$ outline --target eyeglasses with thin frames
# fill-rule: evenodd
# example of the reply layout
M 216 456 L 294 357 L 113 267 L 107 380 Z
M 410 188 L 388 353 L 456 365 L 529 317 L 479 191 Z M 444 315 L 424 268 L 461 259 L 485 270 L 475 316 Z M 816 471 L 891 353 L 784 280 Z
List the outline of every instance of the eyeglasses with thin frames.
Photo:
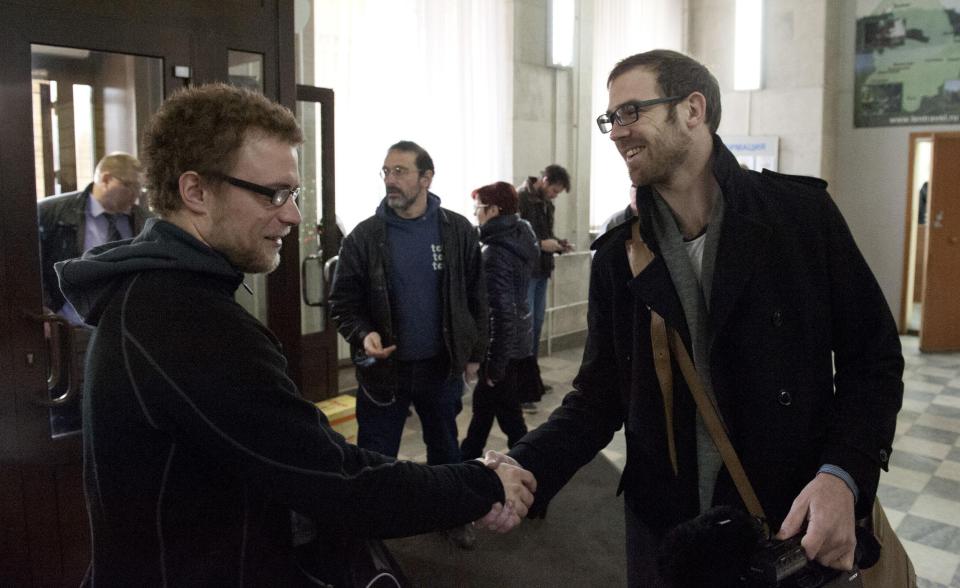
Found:
M 215 174 L 228 183 L 236 187 L 250 191 L 257 194 L 269 197 L 273 205 L 278 207 L 282 206 L 292 197 L 295 203 L 297 203 L 301 192 L 301 187 L 291 188 L 272 188 L 237 178 L 224 174 Z
M 383 167 L 380 171 L 380 177 L 385 180 L 392 175 L 393 176 L 399 179 L 407 175 L 410 171 L 416 171 L 402 166 L 394 166 L 393 168 Z
M 481 209 L 484 209 L 492 205 L 484 204 L 475 204 L 474 207 L 474 212 L 475 216 Z
M 675 102 L 683 99 L 685 96 L 673 96 L 640 101 L 631 101 L 624 104 L 619 107 L 612 113 L 608 112 L 597 117 L 596 122 L 601 132 L 605 134 L 611 132 L 615 123 L 621 126 L 626 126 L 636 122 L 646 109 L 659 104 Z

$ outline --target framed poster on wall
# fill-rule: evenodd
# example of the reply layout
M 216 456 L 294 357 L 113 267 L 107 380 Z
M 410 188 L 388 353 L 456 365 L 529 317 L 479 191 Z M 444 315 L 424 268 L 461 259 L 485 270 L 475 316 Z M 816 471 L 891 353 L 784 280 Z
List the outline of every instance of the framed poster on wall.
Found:
M 960 0 L 857 0 L 854 111 L 855 127 L 863 127 L 960 123 Z

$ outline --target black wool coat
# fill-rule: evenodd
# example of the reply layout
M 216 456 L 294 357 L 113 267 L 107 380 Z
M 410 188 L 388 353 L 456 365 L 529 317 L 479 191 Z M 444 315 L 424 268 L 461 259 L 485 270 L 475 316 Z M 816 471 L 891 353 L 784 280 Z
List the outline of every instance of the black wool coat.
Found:
M 733 443 L 772 525 L 777 528 L 797 495 L 824 463 L 836 464 L 850 473 L 858 486 L 857 518 L 870 513 L 881 469 L 887 467 L 902 393 L 903 360 L 895 323 L 881 291 L 822 180 L 742 170 L 729 150 L 715 137 L 712 169 L 722 190 L 725 206 L 711 293 L 710 322 L 714 336 L 708 351 L 714 392 Z M 640 218 L 614 228 L 594 243 L 588 314 L 588 336 L 581 367 L 572 390 L 548 421 L 521 440 L 510 453 L 537 476 L 538 488 L 533 512 L 541 511 L 578 468 L 591 460 L 621 426 L 626 427 L 627 461 L 619 489 L 642 523 L 656 534 L 699 513 L 694 402 L 674 362 L 674 427 L 677 437 L 678 471 L 674 474 L 667 448 L 663 401 L 653 363 L 650 339 L 650 309 L 657 311 L 691 345 L 682 307 L 650 226 L 653 197 L 649 187 L 638 192 Z M 642 237 L 657 257 L 635 279 L 630 271 L 625 246 L 634 222 L 640 222 Z M 724 467 L 719 475 L 712 502 L 739 504 L 739 498 Z

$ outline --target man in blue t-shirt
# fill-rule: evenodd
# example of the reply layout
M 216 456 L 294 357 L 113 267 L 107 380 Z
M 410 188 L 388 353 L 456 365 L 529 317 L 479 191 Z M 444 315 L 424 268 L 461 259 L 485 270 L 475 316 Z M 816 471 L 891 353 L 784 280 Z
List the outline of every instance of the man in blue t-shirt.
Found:
M 485 350 L 487 311 L 477 231 L 465 217 L 440 206 L 440 198 L 428 191 L 435 173 L 432 158 L 422 147 L 410 141 L 400 141 L 389 148 L 381 170 L 386 192 L 374 215 L 362 222 L 344 239 L 330 297 L 331 315 L 340 332 L 351 345 L 359 386 L 357 397 L 358 446 L 396 457 L 404 424 L 412 402 L 421 420 L 429 465 L 460 462 L 456 417 L 462 409 L 463 377 L 473 380 Z M 471 538 L 453 537 L 460 546 L 472 546 Z

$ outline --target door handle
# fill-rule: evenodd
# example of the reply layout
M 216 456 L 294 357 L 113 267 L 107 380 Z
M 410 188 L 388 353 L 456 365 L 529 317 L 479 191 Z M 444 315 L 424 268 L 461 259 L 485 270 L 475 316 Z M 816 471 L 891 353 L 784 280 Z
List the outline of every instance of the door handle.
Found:
M 332 280 L 334 272 L 335 274 L 337 264 L 340 256 L 336 255 L 327 260 L 328 261 L 324 264 L 324 268 L 323 277 L 325 282 L 328 286 L 332 285 Z
M 324 306 L 326 298 L 326 284 L 323 274 L 322 257 L 319 253 L 305 257 L 301 264 L 301 289 L 303 302 L 308 306 L 315 307 Z
M 55 314 L 39 314 L 24 310 L 24 314 L 30 319 L 45 325 L 49 325 L 49 337 L 45 337 L 48 347 L 48 355 L 49 359 L 46 395 L 42 397 L 36 397 L 32 400 L 41 406 L 50 407 L 60 406 L 70 402 L 77 393 L 77 387 L 73 377 L 72 363 L 73 359 L 73 326 L 64 318 Z M 62 374 L 66 374 L 66 387 L 63 393 L 56 397 L 50 399 L 49 395 L 60 387 Z

